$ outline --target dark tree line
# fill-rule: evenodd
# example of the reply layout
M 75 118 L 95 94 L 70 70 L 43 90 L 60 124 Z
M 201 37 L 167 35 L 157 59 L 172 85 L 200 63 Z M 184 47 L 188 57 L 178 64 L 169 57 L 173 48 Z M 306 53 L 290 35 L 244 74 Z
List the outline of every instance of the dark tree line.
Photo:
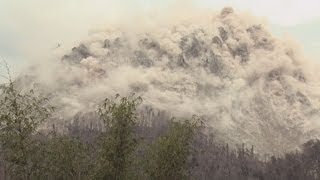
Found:
M 171 119 L 158 113 L 158 119 L 151 120 L 145 117 L 149 113 L 139 114 L 137 110 L 142 101 L 141 97 L 134 96 L 122 97 L 118 95 L 112 99 L 105 99 L 97 109 L 96 117 L 101 121 L 101 127 L 84 126 L 75 119 L 72 124 L 68 125 L 65 131 L 59 131 L 55 126 L 41 130 L 45 122 L 50 118 L 50 114 L 55 110 L 49 104 L 48 100 L 37 95 L 33 91 L 21 92 L 15 89 L 14 83 L 11 82 L 7 85 L 1 86 L 0 107 L 0 179 L 9 180 L 47 180 L 78 180 L 97 179 L 124 180 L 128 179 L 177 180 L 193 179 L 239 180 L 312 180 L 320 179 L 320 140 L 312 140 L 302 145 L 302 150 L 286 154 L 280 157 L 271 157 L 267 160 L 261 160 L 252 147 L 247 148 L 244 144 L 238 148 L 233 148 L 226 144 L 218 143 L 212 133 L 204 133 L 205 128 L 202 123 L 201 119 L 195 116 L 189 119 L 183 120 Z

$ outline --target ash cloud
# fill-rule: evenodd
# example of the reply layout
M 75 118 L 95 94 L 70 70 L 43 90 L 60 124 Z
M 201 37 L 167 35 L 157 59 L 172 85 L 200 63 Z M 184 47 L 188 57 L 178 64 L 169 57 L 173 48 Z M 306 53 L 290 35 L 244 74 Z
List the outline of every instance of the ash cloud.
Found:
M 97 103 L 105 97 L 111 97 L 117 93 L 127 95 L 134 92 L 144 98 L 144 106 L 149 106 L 159 111 L 165 111 L 169 114 L 178 117 L 189 117 L 194 114 L 202 115 L 206 120 L 206 125 L 213 128 L 216 133 L 223 139 L 231 143 L 237 143 L 241 142 L 253 145 L 262 153 L 280 153 L 293 148 L 311 138 L 319 137 L 320 95 L 319 73 L 315 70 L 315 66 L 305 59 L 298 46 L 294 41 L 286 38 L 280 39 L 276 38 L 267 30 L 264 22 L 247 14 L 239 13 L 230 8 L 224 8 L 221 12 L 206 14 L 192 18 L 186 16 L 172 15 L 172 20 L 161 18 L 163 22 L 158 26 L 143 26 L 132 28 L 123 26 L 107 30 L 92 32 L 90 36 L 59 59 L 44 63 L 40 63 L 27 73 L 29 78 L 21 77 L 20 82 L 26 85 L 32 84 L 34 88 L 49 96 L 52 102 L 57 108 L 55 116 L 56 121 L 65 121 L 80 113 L 93 112 Z

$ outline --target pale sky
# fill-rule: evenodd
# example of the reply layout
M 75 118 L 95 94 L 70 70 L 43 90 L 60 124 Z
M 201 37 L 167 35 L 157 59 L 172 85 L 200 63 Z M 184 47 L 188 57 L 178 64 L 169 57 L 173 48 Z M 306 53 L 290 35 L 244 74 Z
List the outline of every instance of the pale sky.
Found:
M 320 10 L 319 12 L 320 4 L 320 0 L 204 0 L 200 3 L 204 5 L 209 4 L 213 7 L 218 4 L 223 6 L 226 5 L 230 5 L 244 10 L 248 10 L 252 12 L 257 15 L 264 16 L 268 17 L 269 20 L 274 23 L 284 25 L 294 25 L 306 22 L 316 18 L 320 16 Z
M 58 43 L 62 43 L 69 44 L 81 41 L 92 27 L 103 26 L 106 22 L 119 21 L 119 16 L 123 19 L 142 11 L 152 12 L 153 9 L 165 9 L 174 5 L 185 6 L 187 1 L 198 7 L 218 10 L 225 6 L 231 6 L 238 10 L 249 11 L 254 15 L 267 17 L 275 34 L 280 35 L 284 33 L 288 33 L 302 43 L 305 51 L 309 55 L 316 58 L 320 56 L 320 37 L 318 33 L 320 32 L 320 0 L 178 0 L 174 2 L 171 0 L 0 0 L 0 55 L 6 58 L 10 63 L 21 64 L 25 63 L 24 59 L 33 57 L 28 56 L 39 52 L 46 52 Z

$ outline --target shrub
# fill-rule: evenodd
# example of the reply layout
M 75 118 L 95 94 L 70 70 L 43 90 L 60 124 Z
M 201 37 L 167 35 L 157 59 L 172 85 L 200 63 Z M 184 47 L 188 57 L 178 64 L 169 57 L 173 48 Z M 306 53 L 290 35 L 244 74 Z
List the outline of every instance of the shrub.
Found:
M 142 102 L 142 98 L 133 96 L 119 98 L 121 97 L 117 94 L 114 100 L 106 99 L 103 103 L 98 109 L 98 113 L 105 126 L 106 132 L 101 135 L 100 140 L 100 151 L 99 149 L 100 161 L 98 171 L 96 174 L 96 178 L 101 179 L 107 179 L 120 180 L 128 178 L 127 176 L 128 168 L 132 162 L 130 157 L 135 150 L 137 143 L 137 138 L 135 137 L 134 128 L 137 122 L 138 118 L 136 111 L 137 106 Z
M 191 121 L 187 120 L 182 122 L 176 121 L 171 121 L 168 134 L 160 137 L 156 142 L 151 145 L 147 155 L 147 162 L 145 167 L 146 173 L 150 179 L 158 180 L 169 179 L 187 179 L 190 174 L 189 164 L 189 160 L 191 153 L 191 145 L 196 129 L 198 125 L 198 121 Z
M 0 112 L 0 140 L 1 152 L 6 165 L 6 172 L 16 179 L 25 179 L 27 180 L 31 178 L 33 173 L 38 166 L 33 155 L 37 153 L 38 147 L 38 142 L 33 137 L 37 132 L 37 130 L 43 121 L 47 119 L 53 109 L 47 105 L 47 99 L 38 97 L 31 91 L 24 93 L 19 92 L 14 86 L 14 83 L 10 81 L 9 85 L 4 85 L 1 87 Z

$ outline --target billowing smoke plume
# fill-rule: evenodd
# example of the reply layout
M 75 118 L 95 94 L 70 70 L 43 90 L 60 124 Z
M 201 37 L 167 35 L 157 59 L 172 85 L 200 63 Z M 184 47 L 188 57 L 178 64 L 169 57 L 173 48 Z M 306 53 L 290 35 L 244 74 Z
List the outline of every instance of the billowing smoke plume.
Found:
M 202 116 L 206 119 L 205 124 L 213 129 L 220 138 L 232 143 L 244 143 L 255 146 L 259 152 L 270 153 L 276 153 L 290 150 L 311 138 L 318 137 L 319 133 L 320 101 L 318 73 L 314 71 L 290 40 L 275 38 L 265 29 L 264 25 L 250 17 L 238 14 L 230 8 L 225 8 L 218 14 L 204 20 L 178 23 L 173 26 L 143 31 L 124 29 L 107 30 L 94 33 L 85 41 L 65 55 L 57 62 L 45 67 L 46 71 L 36 67 L 29 72 L 31 81 L 39 82 L 32 87 L 39 89 L 48 96 L 57 108 L 55 115 L 56 121 L 65 121 L 80 113 L 93 112 L 98 102 L 107 97 L 111 97 L 118 93 L 122 95 L 127 95 L 134 92 L 144 98 L 144 106 L 150 107 L 160 112 L 164 111 L 173 116 L 180 117 L 190 117 L 194 114 Z M 28 82 L 28 78 L 23 78 L 22 82 Z

